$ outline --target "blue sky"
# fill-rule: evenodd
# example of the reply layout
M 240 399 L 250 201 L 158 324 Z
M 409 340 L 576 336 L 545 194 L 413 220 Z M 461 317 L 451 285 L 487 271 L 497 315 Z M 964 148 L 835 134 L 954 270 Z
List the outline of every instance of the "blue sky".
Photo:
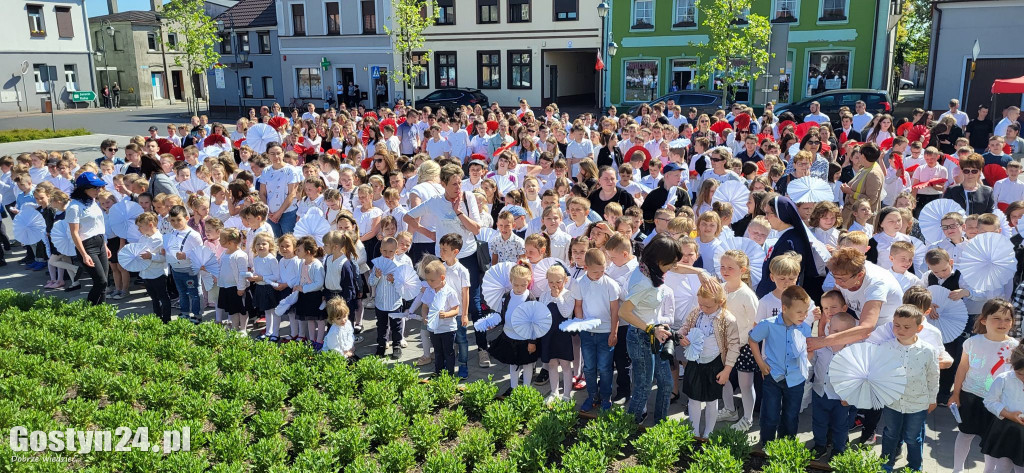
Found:
M 118 0 L 118 8 L 120 11 L 143 10 L 148 10 L 150 7 L 150 0 Z M 87 13 L 89 17 L 105 15 L 108 13 L 106 0 L 91 0 L 86 2 Z

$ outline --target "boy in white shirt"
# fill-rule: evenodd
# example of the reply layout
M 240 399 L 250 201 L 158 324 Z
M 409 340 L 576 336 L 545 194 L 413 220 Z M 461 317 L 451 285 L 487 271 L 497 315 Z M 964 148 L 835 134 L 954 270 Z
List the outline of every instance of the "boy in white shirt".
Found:
M 420 296 L 419 301 L 422 306 L 422 311 L 425 327 L 429 332 L 431 343 L 435 350 L 435 375 L 439 375 L 443 369 L 455 376 L 455 334 L 457 330 L 458 321 L 457 317 L 460 313 L 460 304 L 459 297 L 455 289 L 446 283 L 446 269 L 442 261 L 434 260 L 425 265 L 421 272 L 428 286 Z M 418 305 L 414 302 L 412 310 L 416 310 Z
M 616 232 L 608 240 L 603 247 L 609 261 L 605 271 L 606 276 L 612 278 L 620 288 L 620 303 L 627 298 L 627 289 L 630 276 L 637 270 L 639 263 L 632 251 L 631 239 L 623 234 Z M 617 330 L 617 341 L 613 355 L 613 363 L 617 373 L 617 392 L 611 401 L 628 398 L 631 391 L 631 381 L 628 368 L 629 358 L 626 345 L 626 339 L 628 324 L 623 321 L 619 321 Z
M 571 130 L 570 139 L 566 151 L 566 156 L 568 163 L 572 165 L 571 170 L 571 175 L 576 176 L 579 171 L 579 167 L 578 163 L 585 158 L 594 159 L 595 155 L 593 142 L 585 136 L 586 130 L 582 125 L 574 125 Z
M 605 274 L 606 256 L 602 250 L 594 248 L 587 251 L 584 261 L 586 274 L 572 285 L 571 294 L 575 302 L 574 314 L 577 319 L 600 319 L 600 325 L 592 330 L 579 333 L 583 360 L 584 374 L 587 379 L 587 397 L 580 409 L 589 412 L 600 399 L 602 410 L 611 409 L 613 358 L 613 349 L 617 342 L 618 313 L 620 293 L 620 289 L 617 283 Z
M 1006 205 L 1013 202 L 1024 200 L 1024 182 L 1019 181 L 1019 177 L 1022 169 L 1021 161 L 1009 161 L 1006 167 L 1008 177 L 998 180 L 993 187 L 993 196 L 997 205 L 1002 204 Z
M 171 302 L 168 295 L 167 276 L 167 264 L 161 235 L 157 231 L 157 217 L 155 213 L 146 212 L 136 217 L 135 222 L 141 235 L 139 243 L 148 250 L 142 254 L 141 258 L 150 262 L 148 267 L 139 272 L 139 276 L 143 281 L 147 294 L 151 298 L 154 314 L 158 316 L 167 324 L 171 319 Z
M 565 230 L 571 237 L 575 238 L 584 234 L 589 223 L 588 218 L 590 211 L 590 203 L 588 199 L 576 196 L 572 196 L 568 201 L 566 205 L 567 213 L 570 219 L 569 223 L 565 224 Z
M 470 276 L 467 268 L 460 263 L 457 257 L 463 245 L 463 240 L 460 234 L 452 233 L 443 236 L 440 241 L 440 259 L 445 264 L 447 284 L 457 291 L 460 302 L 460 314 L 455 339 L 457 349 L 458 375 L 460 379 L 468 379 L 468 351 L 467 328 L 469 324 L 469 298 Z M 483 344 L 480 353 L 484 354 L 486 347 L 486 332 L 476 332 L 478 347 L 482 338 Z
M 913 243 L 905 241 L 897 241 L 892 243 L 889 253 L 889 258 L 892 264 L 890 270 L 894 275 L 900 284 L 903 291 L 907 291 L 910 287 L 923 285 L 921 279 L 909 269 L 914 265 L 914 256 L 915 250 Z
M 939 150 L 933 147 L 928 147 L 924 152 L 924 165 L 919 165 L 913 172 L 911 185 L 915 185 L 935 179 L 948 179 L 948 171 L 945 167 L 938 164 L 938 159 L 940 154 Z M 917 189 L 917 205 L 916 209 L 918 212 L 928 203 L 941 197 L 946 187 L 947 181 L 942 183 L 924 187 Z

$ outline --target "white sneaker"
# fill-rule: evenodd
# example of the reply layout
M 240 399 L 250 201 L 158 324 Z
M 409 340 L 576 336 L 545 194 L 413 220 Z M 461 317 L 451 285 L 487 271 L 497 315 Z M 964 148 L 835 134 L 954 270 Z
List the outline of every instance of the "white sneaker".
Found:
M 731 428 L 738 431 L 743 432 L 747 432 L 751 427 L 751 422 L 745 418 L 741 418 L 740 420 L 733 424 L 732 424 Z
M 728 422 L 737 421 L 740 417 L 739 412 L 733 410 L 722 409 L 718 411 L 718 415 L 717 420 L 722 421 Z
M 403 348 L 407 348 L 408 346 L 408 345 L 407 341 L 403 338 L 400 342 L 400 347 Z
M 545 405 L 549 405 L 549 406 L 553 404 L 560 399 L 556 394 L 552 393 L 545 398 Z
M 120 291 L 114 290 L 108 297 L 109 299 L 114 300 L 120 300 L 124 298 L 124 294 Z

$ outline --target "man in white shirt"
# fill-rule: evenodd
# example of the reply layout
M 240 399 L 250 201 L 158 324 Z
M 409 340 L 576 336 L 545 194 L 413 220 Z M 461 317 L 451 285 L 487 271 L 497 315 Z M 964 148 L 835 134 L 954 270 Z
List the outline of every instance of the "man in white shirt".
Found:
M 1018 179 L 1023 165 L 1018 161 L 1012 161 L 1007 164 L 1007 177 L 996 182 L 993 187 L 993 196 L 997 205 L 1001 204 L 1005 205 L 1017 201 L 1024 200 L 1024 184 Z
M 315 121 L 319 116 L 315 111 L 315 105 L 311 102 L 306 105 L 307 112 L 303 113 L 301 119 L 306 120 Z
M 866 112 L 866 103 L 859 99 L 855 104 L 855 114 L 853 115 L 852 128 L 859 133 L 870 123 L 873 118 L 872 114 Z
M 829 123 L 830 121 L 829 117 L 825 114 L 820 112 L 820 103 L 816 101 L 812 101 L 809 106 L 810 111 L 805 117 L 803 122 L 815 122 L 819 124 Z
M 993 136 L 1003 137 L 1006 133 L 1006 129 L 1010 124 L 1015 122 L 1018 120 L 1020 113 L 1020 108 L 1016 106 L 1011 106 L 1006 109 L 1005 117 L 1000 121 L 996 125 L 993 131 Z
M 574 177 L 578 174 L 579 167 L 578 162 L 584 158 L 594 159 L 594 147 L 592 141 L 585 137 L 586 129 L 581 125 L 574 125 L 572 128 L 571 139 L 567 145 L 566 154 L 567 161 L 572 164 L 571 171 L 571 176 Z
M 959 110 L 959 100 L 954 98 L 949 101 L 949 110 L 940 115 L 939 120 L 940 121 L 947 116 L 953 116 L 958 126 L 962 128 L 966 127 L 969 121 L 968 115 L 964 112 Z

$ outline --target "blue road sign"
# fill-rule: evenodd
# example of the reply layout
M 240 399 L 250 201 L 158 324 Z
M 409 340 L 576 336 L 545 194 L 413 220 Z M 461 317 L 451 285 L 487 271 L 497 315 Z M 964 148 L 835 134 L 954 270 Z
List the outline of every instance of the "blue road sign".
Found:
M 379 79 L 381 75 L 379 66 L 372 66 L 371 69 L 371 75 L 372 79 Z

